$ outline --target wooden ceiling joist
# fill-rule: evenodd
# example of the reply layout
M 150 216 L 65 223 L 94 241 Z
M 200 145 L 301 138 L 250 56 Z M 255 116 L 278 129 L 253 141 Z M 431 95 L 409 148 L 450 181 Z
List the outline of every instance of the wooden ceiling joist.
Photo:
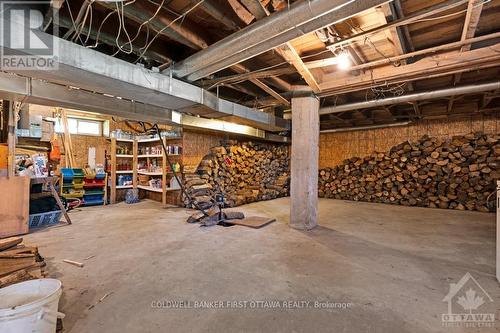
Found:
M 261 4 L 260 0 L 240 0 L 243 4 L 252 14 L 257 20 L 267 17 L 269 13 L 265 7 Z
M 253 78 L 249 79 L 250 83 L 251 82 L 280 102 L 280 104 L 286 105 L 290 105 L 290 102 L 273 89 L 259 79 Z M 249 71 L 247 68 L 240 64 L 232 65 L 231 69 L 239 73 L 244 73 Z
M 288 62 L 296 68 L 299 73 L 303 78 L 309 86 L 315 93 L 319 93 L 321 89 L 316 80 L 314 76 L 309 69 L 304 63 L 295 49 L 290 43 L 286 43 L 286 44 L 276 49 L 277 52 Z
M 255 16 L 250 13 L 243 5 L 242 6 L 238 0 L 227 0 L 229 4 L 233 9 L 234 11 L 243 22 L 247 25 L 254 21 L 255 20 Z
M 238 30 L 238 25 L 225 14 L 218 6 L 218 5 L 211 0 L 204 0 L 200 5 L 199 3 L 199 8 L 208 15 L 225 26 L 227 28 L 232 31 Z M 200 2 L 197 0 L 190 0 L 191 5 L 195 5 Z
M 141 24 L 147 20 L 150 28 L 154 31 L 173 40 L 189 47 L 195 50 L 199 50 L 208 47 L 207 41 L 196 32 L 196 28 L 191 23 L 184 20 L 177 22 L 173 21 L 178 18 L 165 11 L 163 11 L 153 19 L 150 18 L 154 15 L 154 12 L 143 3 L 137 1 L 129 5 L 123 7 L 123 12 L 125 17 L 136 22 L 136 23 Z M 118 4 L 114 2 L 108 2 L 96 1 L 95 3 L 116 12 Z
M 463 29 L 461 37 L 461 42 L 474 37 L 479 21 L 483 6 L 483 0 L 469 0 Z M 461 80 L 461 73 L 458 73 L 453 76 L 453 85 L 458 85 Z M 469 51 L 471 48 L 471 44 L 466 44 L 461 47 L 460 52 Z M 448 112 L 452 111 L 455 98 L 451 98 L 448 105 Z

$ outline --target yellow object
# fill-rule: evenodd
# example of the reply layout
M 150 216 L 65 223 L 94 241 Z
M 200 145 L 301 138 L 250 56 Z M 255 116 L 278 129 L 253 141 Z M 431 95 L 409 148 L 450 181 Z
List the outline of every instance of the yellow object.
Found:
M 0 144 L 0 169 L 7 169 L 8 165 L 8 145 L 6 144 Z

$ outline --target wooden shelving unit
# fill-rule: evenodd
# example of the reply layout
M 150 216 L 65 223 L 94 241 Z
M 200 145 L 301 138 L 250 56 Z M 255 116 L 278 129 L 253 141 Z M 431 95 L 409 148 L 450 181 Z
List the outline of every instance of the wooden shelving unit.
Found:
M 181 190 L 178 188 L 173 188 L 169 187 L 173 174 L 168 165 L 166 156 L 162 149 L 162 154 L 139 154 L 143 146 L 161 145 L 160 138 L 136 139 L 121 139 L 111 138 L 111 161 L 110 184 L 110 203 L 117 203 L 117 190 L 129 189 L 133 188 L 146 191 L 146 196 L 156 199 L 161 192 L 161 201 L 163 205 L 167 205 L 167 193 Z M 152 178 L 156 178 L 161 177 L 162 188 L 158 188 L 138 183 L 138 175 L 148 176 Z M 139 162 L 144 161 L 150 166 L 152 159 L 160 160 L 158 166 L 161 166 L 161 171 L 156 171 L 138 170 Z M 117 185 L 118 179 L 118 175 L 132 175 L 133 184 L 121 186 Z M 172 144 L 182 148 L 182 137 L 171 137 L 167 138 L 163 138 L 165 146 Z M 132 170 L 117 170 L 117 166 L 121 160 L 129 160 L 132 159 Z M 116 154 L 120 145 L 128 145 L 132 150 L 132 154 Z M 182 153 L 177 154 L 168 154 L 174 163 L 178 162 L 181 166 L 180 176 L 182 169 Z M 151 197 L 147 193 L 152 193 Z
M 137 141 L 132 139 L 123 139 L 111 138 L 111 160 L 110 191 L 110 203 L 112 204 L 116 203 L 117 191 L 118 190 L 134 188 L 137 186 L 137 171 L 135 166 L 137 165 L 137 160 L 138 148 Z M 133 185 L 117 185 L 118 177 L 119 173 L 121 175 L 132 175 Z M 131 160 L 132 170 L 117 170 L 117 166 L 120 160 L 126 160 L 130 161 Z M 132 154 L 117 154 L 118 145 L 126 145 L 132 150 Z

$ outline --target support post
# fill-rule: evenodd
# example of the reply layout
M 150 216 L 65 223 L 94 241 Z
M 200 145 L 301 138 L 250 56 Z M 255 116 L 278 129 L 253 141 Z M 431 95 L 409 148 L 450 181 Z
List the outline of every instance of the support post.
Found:
M 302 230 L 309 230 L 317 226 L 318 186 L 318 167 L 319 145 L 319 99 L 313 94 L 308 87 L 299 87 L 294 90 L 301 89 L 301 93 L 295 93 L 296 97 L 292 97 L 292 136 L 291 159 L 291 198 L 290 227 Z M 304 92 L 305 89 L 310 91 Z
M 8 177 L 15 177 L 15 167 L 16 159 L 15 161 L 16 143 L 17 117 L 17 112 L 20 110 L 17 106 L 17 102 L 13 101 L 9 101 L 8 125 L 8 136 L 7 140 L 8 144 L 8 169 L 7 171 Z
M 116 201 L 116 187 L 117 175 L 116 170 L 117 172 L 116 164 L 117 160 L 116 156 L 117 150 L 117 143 L 116 138 L 112 138 L 111 141 L 111 175 L 110 196 L 110 203 L 115 205 Z

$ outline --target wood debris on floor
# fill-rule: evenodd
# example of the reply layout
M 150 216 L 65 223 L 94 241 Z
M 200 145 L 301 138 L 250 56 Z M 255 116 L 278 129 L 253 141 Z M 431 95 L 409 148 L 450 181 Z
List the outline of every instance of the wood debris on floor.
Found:
M 0 239 L 0 288 L 16 283 L 33 279 L 44 278 L 46 275 L 44 268 L 46 264 L 44 260 L 40 255 L 36 246 L 28 246 L 23 243 L 23 238 L 19 237 L 10 237 L 12 238 Z

